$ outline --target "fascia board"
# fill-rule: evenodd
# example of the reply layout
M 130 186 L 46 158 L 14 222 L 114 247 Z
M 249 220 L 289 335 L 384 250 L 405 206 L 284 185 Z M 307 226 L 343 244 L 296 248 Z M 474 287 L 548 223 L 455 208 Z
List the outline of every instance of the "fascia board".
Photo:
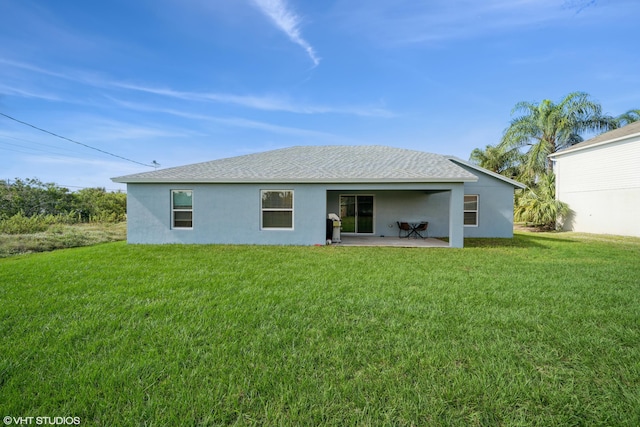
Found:
M 405 183 L 442 183 L 465 182 L 478 182 L 478 177 L 450 177 L 438 179 L 346 179 L 325 179 L 321 180 L 303 179 L 279 179 L 275 178 L 258 180 L 254 179 L 232 179 L 226 180 L 218 179 L 214 180 L 210 179 L 167 179 L 135 178 L 118 177 L 110 179 L 115 183 L 157 184 L 171 184 L 175 183 L 182 184 L 188 183 L 199 184 L 269 184 L 273 183 L 284 184 L 338 184 L 361 183 L 374 184 L 378 183 L 382 184 Z
M 609 144 L 629 139 L 640 138 L 640 133 L 634 133 L 636 134 L 627 135 L 620 137 L 612 139 L 599 142 L 594 144 L 590 144 L 579 147 L 572 147 L 547 155 L 553 160 L 558 157 L 568 154 L 576 152 Z

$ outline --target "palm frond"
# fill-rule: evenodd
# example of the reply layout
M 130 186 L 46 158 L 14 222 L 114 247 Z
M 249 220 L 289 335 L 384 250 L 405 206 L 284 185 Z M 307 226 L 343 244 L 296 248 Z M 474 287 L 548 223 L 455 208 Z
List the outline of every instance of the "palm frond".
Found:
M 618 127 L 621 127 L 626 125 L 640 120 L 640 109 L 632 109 L 624 113 L 613 119 Z
M 531 178 L 544 171 L 550 171 L 550 164 L 545 157 L 560 149 L 568 147 L 582 141 L 581 134 L 585 132 L 608 130 L 616 126 L 616 119 L 603 115 L 601 106 L 585 92 L 572 92 L 567 95 L 557 104 L 547 99 L 537 104 L 526 102 L 518 102 L 511 113 L 519 112 L 523 114 L 511 120 L 509 127 L 505 130 L 498 146 L 504 150 L 529 148 L 525 154 L 524 167 L 531 169 L 524 174 Z
M 525 222 L 532 225 L 544 227 L 552 229 L 556 228 L 556 224 L 559 217 L 565 217 L 569 212 L 569 206 L 565 203 L 555 199 L 555 176 L 551 173 L 542 175 L 536 185 L 532 186 L 517 195 L 514 210 L 514 218 L 516 221 Z

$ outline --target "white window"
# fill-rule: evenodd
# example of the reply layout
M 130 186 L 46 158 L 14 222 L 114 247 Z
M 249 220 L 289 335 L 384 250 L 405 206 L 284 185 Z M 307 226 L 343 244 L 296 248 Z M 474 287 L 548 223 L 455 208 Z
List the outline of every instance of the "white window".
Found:
M 478 215 L 479 195 L 464 195 L 464 226 L 478 226 Z
M 171 190 L 172 206 L 172 228 L 179 229 L 189 229 L 193 228 L 193 190 Z
M 261 190 L 261 229 L 293 229 L 293 190 Z

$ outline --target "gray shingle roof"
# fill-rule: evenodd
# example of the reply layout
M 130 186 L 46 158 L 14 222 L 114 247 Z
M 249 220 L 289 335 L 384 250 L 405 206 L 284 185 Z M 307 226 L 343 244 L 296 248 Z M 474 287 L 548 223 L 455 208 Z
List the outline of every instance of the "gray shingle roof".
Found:
M 556 152 L 550 155 L 550 157 L 554 157 L 586 148 L 591 146 L 600 144 L 615 140 L 619 140 L 633 135 L 640 134 L 640 121 L 637 121 L 617 129 L 606 132 L 588 140 L 581 142 L 570 147 Z
M 275 182 L 279 183 L 302 182 L 407 182 L 477 181 L 477 177 L 443 156 L 419 151 L 382 146 L 297 146 L 287 148 L 148 172 L 112 178 L 116 182 L 126 183 L 223 182 Z
M 519 182 L 502 175 L 476 165 L 469 162 L 461 159 L 454 156 L 447 156 L 450 160 L 478 171 L 486 174 L 510 184 L 517 188 L 525 189 L 527 186 Z

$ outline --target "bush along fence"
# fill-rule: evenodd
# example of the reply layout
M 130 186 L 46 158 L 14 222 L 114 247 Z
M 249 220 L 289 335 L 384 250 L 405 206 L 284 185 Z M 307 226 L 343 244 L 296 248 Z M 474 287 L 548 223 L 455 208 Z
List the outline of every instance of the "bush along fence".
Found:
M 0 180 L 0 233 L 7 234 L 26 234 L 44 231 L 53 224 L 68 224 L 98 222 L 116 223 L 126 220 L 126 194 L 122 192 L 109 192 L 102 188 L 87 188 L 73 192 L 68 189 L 52 183 L 44 183 L 37 179 L 16 179 L 11 181 Z

